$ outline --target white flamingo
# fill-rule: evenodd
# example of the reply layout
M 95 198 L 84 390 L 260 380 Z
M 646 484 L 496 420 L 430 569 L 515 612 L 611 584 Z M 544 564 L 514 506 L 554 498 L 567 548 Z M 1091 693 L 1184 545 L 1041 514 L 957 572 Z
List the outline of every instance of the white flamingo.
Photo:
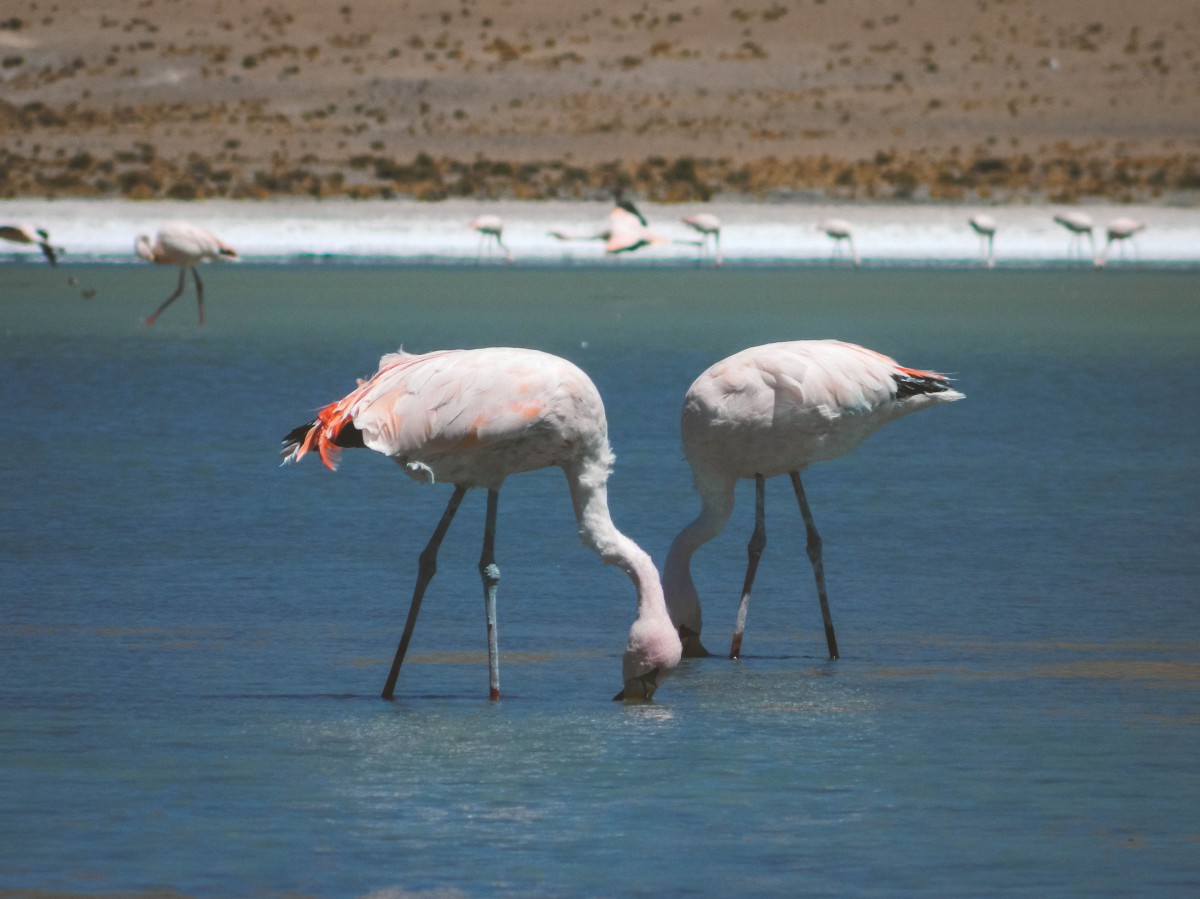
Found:
M 61 248 L 56 248 L 51 245 L 49 235 L 47 231 L 34 225 L 25 223 L 10 225 L 0 225 L 0 239 L 15 243 L 37 245 L 42 253 L 53 267 L 57 262 L 57 253 L 62 252 Z
M 701 239 L 697 244 L 702 255 L 707 251 L 710 238 L 713 244 L 714 264 L 720 266 L 723 261 L 720 245 L 721 222 L 717 216 L 710 213 L 698 213 L 684 216 L 680 220 L 687 226 L 701 235 Z
M 340 447 L 367 447 L 394 459 L 410 477 L 425 483 L 448 482 L 456 488 L 421 558 L 408 618 L 382 696 L 391 698 L 426 588 L 435 573 L 437 550 L 467 489 L 482 486 L 488 493 L 484 542 L 479 568 L 483 577 L 488 636 L 490 697 L 500 698 L 495 606 L 499 574 L 493 554 L 499 489 L 509 475 L 556 465 L 565 472 L 582 540 L 606 562 L 622 568 L 632 580 L 638 593 L 638 614 L 631 628 L 623 661 L 624 687 L 617 699 L 648 699 L 680 660 L 681 646 L 666 609 L 658 573 L 649 556 L 612 524 L 605 488 L 613 461 L 602 399 L 588 376 L 566 360 L 534 350 L 501 348 L 384 355 L 375 374 L 342 399 L 319 410 L 316 419 L 293 430 L 284 439 L 284 461 L 296 461 L 315 449 L 329 468 L 335 468 Z
M 486 214 L 477 217 L 470 222 L 470 227 L 480 235 L 479 246 L 477 252 L 477 258 L 484 254 L 485 244 L 490 257 L 493 242 L 504 255 L 507 261 L 511 263 L 514 257 L 508 246 L 504 244 L 502 237 L 503 227 L 503 221 L 498 215 Z
M 1083 249 L 1082 242 L 1085 234 L 1090 246 L 1090 258 L 1096 258 L 1096 249 L 1093 231 L 1094 225 L 1092 218 L 1086 213 L 1075 210 L 1070 210 L 1054 216 L 1054 221 L 1069 231 L 1070 237 L 1068 248 L 1068 258 L 1078 255 L 1082 257 Z
M 1124 259 L 1124 242 L 1128 241 L 1134 248 L 1136 257 L 1137 247 L 1134 236 L 1147 228 L 1145 223 L 1135 219 L 1124 217 L 1111 220 L 1106 229 L 1106 242 L 1104 248 L 1096 258 L 1094 263 L 1096 268 L 1101 268 L 1105 266 L 1110 249 L 1114 243 L 1121 242 L 1121 255 Z
M 751 588 L 766 539 L 764 513 L 764 480 L 788 473 L 807 529 L 807 552 L 814 571 L 831 660 L 839 655 L 826 594 L 820 541 L 799 476 L 808 465 L 847 454 L 881 426 L 925 407 L 963 398 L 942 374 L 902 367 L 892 359 L 864 347 L 833 340 L 780 342 L 746 349 L 715 364 L 697 378 L 686 394 L 680 423 L 683 446 L 701 502 L 700 514 L 674 538 L 665 564 L 663 582 L 668 607 L 682 639 L 685 655 L 707 655 L 700 641 L 702 622 L 700 602 L 690 569 L 694 552 L 722 531 L 733 509 L 735 481 L 752 477 L 756 484 L 755 527 L 748 546 L 748 563 L 730 656 L 739 656 Z
M 991 268 L 995 266 L 994 251 L 994 239 L 997 228 L 996 220 L 990 215 L 983 213 L 978 213 L 971 216 L 968 220 L 969 226 L 981 237 L 981 250 L 984 254 L 987 267 Z
M 834 241 L 833 259 L 840 258 L 843 241 L 848 245 L 853 265 L 857 267 L 860 263 L 860 258 L 854 240 L 854 229 L 847 221 L 835 218 L 822 220 L 816 227 L 818 231 L 822 232 Z
M 180 266 L 179 281 L 176 290 L 146 320 L 146 325 L 153 325 L 162 312 L 184 291 L 186 273 L 190 270 L 195 281 L 200 325 L 205 324 L 203 287 L 196 266 L 205 262 L 222 259 L 237 258 L 237 252 L 209 231 L 189 223 L 171 223 L 160 228 L 153 242 L 148 235 L 138 235 L 135 244 L 135 250 L 138 256 L 155 264 Z

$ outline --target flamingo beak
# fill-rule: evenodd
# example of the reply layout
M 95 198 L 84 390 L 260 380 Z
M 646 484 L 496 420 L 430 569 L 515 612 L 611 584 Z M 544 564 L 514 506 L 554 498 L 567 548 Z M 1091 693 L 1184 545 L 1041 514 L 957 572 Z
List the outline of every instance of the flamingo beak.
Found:
M 650 701 L 657 688 L 661 669 L 656 667 L 648 673 L 630 678 L 625 683 L 623 690 L 613 697 L 613 701 Z

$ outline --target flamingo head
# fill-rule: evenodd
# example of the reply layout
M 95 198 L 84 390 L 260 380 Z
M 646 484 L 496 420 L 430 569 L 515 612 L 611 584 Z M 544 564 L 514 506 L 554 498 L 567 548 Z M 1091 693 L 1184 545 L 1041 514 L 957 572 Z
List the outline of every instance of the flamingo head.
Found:
M 666 615 L 639 617 L 632 627 L 623 660 L 624 687 L 613 700 L 636 701 L 651 700 L 658 687 L 678 666 L 682 653 L 682 646 L 674 627 Z

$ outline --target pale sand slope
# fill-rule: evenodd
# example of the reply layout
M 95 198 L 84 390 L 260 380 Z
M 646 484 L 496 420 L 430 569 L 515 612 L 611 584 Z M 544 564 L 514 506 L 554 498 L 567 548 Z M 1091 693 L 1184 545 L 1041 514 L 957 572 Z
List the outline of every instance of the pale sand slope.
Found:
M 681 0 L 535 3 L 510 0 L 337 0 L 333 2 L 202 0 L 108 0 L 90 5 L 10 0 L 0 12 L 0 144 L 8 154 L 9 195 L 23 170 L 65 168 L 73 156 L 85 181 L 102 162 L 197 161 L 249 170 L 304 165 L 346 167 L 350 158 L 367 155 L 409 160 L 419 152 L 461 160 L 568 161 L 583 167 L 610 160 L 633 163 L 653 157 L 722 158 L 734 163 L 822 156 L 850 160 L 1025 156 L 1034 161 L 1067 154 L 1082 161 L 1153 157 L 1200 158 L 1200 4 L 1191 0 L 964 0 Z

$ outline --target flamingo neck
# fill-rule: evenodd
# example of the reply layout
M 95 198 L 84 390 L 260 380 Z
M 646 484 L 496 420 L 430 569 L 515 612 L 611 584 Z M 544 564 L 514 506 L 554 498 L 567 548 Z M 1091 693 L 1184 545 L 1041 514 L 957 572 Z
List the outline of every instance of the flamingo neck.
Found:
M 621 568 L 634 583 L 637 593 L 637 615 L 631 627 L 623 660 L 623 676 L 627 684 L 634 678 L 653 674 L 659 682 L 678 665 L 682 649 L 677 633 L 668 613 L 658 572 L 648 554 L 632 540 L 619 531 L 612 521 L 608 506 L 606 482 L 613 457 L 606 444 L 601 452 L 583 461 L 578 468 L 567 473 L 582 540 L 608 564 Z
M 666 604 L 673 623 L 698 635 L 702 628 L 701 607 L 690 569 L 692 557 L 697 549 L 718 535 L 724 527 L 732 511 L 734 481 L 704 482 L 697 478 L 696 485 L 701 497 L 701 509 L 699 515 L 682 529 L 672 543 L 664 566 L 663 583 Z
M 637 587 L 639 617 L 660 614 L 666 617 L 666 607 L 657 570 L 651 558 L 638 544 L 618 530 L 612 520 L 607 499 L 607 476 L 612 457 L 610 451 L 605 459 L 585 462 L 579 471 L 573 475 L 569 473 L 573 503 L 583 542 L 601 557 L 603 561 L 624 570 Z

